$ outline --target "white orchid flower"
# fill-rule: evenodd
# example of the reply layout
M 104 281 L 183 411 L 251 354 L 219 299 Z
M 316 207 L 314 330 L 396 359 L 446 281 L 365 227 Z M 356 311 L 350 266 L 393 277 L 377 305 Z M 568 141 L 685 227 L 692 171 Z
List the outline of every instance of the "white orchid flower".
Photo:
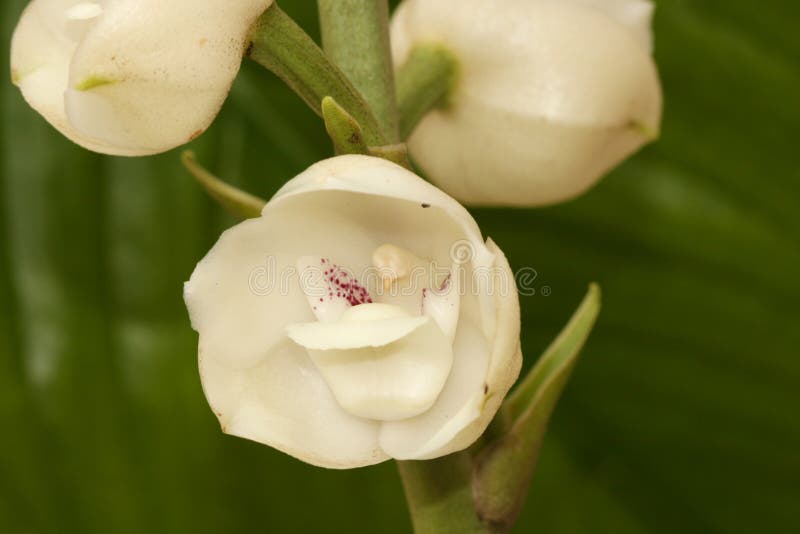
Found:
M 605 173 L 659 134 L 662 100 L 659 78 L 650 52 L 652 5 L 648 0 L 404 0 L 392 18 L 392 36 L 394 62 L 400 67 L 418 44 L 438 44 L 450 51 L 458 64 L 455 81 L 445 106 L 427 113 L 409 139 L 409 148 L 416 161 L 434 182 L 462 202 L 480 205 L 542 205 L 563 201 L 583 193 Z
M 13 37 L 11 57 L 12 79 L 20 88 L 27 102 L 66 137 L 85 148 L 102 153 L 131 156 L 159 153 L 186 143 L 202 133 L 216 116 L 240 67 L 249 28 L 273 0 L 207 0 L 200 2 L 179 0 L 32 0 L 23 13 Z
M 204 391 L 225 432 L 274 447 L 309 463 L 330 468 L 349 468 L 373 464 L 389 459 L 430 459 L 469 447 L 484 431 L 520 371 L 519 302 L 512 272 L 503 254 L 491 240 L 484 242 L 475 221 L 457 202 L 412 173 L 388 161 L 365 156 L 342 156 L 319 162 L 286 184 L 263 209 L 262 215 L 228 230 L 199 264 L 185 288 L 185 298 L 194 329 L 199 332 L 199 364 Z

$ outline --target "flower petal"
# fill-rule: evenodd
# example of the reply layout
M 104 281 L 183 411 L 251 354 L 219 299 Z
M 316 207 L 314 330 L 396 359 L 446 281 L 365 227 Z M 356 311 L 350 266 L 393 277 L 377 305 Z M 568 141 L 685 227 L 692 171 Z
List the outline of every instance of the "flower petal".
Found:
M 492 241 L 487 240 L 488 250 L 497 257 L 493 298 L 496 308 L 496 330 L 491 342 L 481 335 L 482 329 L 462 311 L 454 349 L 455 358 L 452 371 L 439 399 L 430 411 L 417 417 L 403 421 L 384 423 L 380 433 L 381 448 L 395 459 L 431 459 L 464 449 L 472 444 L 483 433 L 519 374 L 522 361 L 519 346 L 520 321 L 518 297 L 513 281 L 513 275 L 505 257 Z M 466 301 L 474 297 L 466 294 L 463 309 L 475 308 Z M 503 277 L 512 281 L 510 286 L 502 282 Z
M 68 84 L 69 66 L 76 44 L 61 34 L 64 30 L 54 15 L 54 11 L 63 10 L 75 1 L 33 0 L 24 11 L 12 37 L 11 54 L 12 79 L 19 88 L 27 103 L 40 114 L 63 135 L 78 144 L 92 151 L 125 156 L 143 155 L 147 153 L 137 149 L 115 147 L 93 140 L 77 131 L 68 121 L 64 105 L 64 91 Z
M 428 317 L 412 317 L 397 307 L 381 304 L 364 304 L 348 310 L 361 312 L 365 309 L 384 308 L 395 308 L 400 314 L 390 314 L 382 311 L 378 316 L 359 320 L 346 313 L 339 322 L 314 322 L 290 325 L 286 328 L 288 336 L 296 343 L 308 349 L 321 350 L 341 350 L 382 347 L 404 338 L 430 321 Z
M 185 0 L 117 0 L 103 4 L 74 0 L 33 0 L 23 14 L 12 40 L 12 69 L 15 79 L 27 101 L 68 138 L 90 150 L 117 155 L 142 155 L 162 152 L 190 141 L 206 129 L 217 114 L 239 69 L 249 29 L 258 16 L 271 4 L 272 0 L 212 0 L 198 3 Z
M 272 203 L 282 203 L 300 194 L 341 191 L 351 193 L 358 193 L 384 199 L 381 203 L 357 204 L 362 213 L 353 215 L 361 218 L 370 210 L 372 230 L 376 233 L 391 236 L 377 243 L 373 250 L 388 242 L 412 251 L 417 255 L 436 261 L 441 265 L 448 265 L 452 262 L 449 254 L 450 247 L 457 238 L 468 238 L 476 247 L 484 248 L 479 228 L 467 210 L 451 197 L 407 170 L 384 159 L 357 155 L 347 155 L 320 161 L 283 186 L 273 198 Z M 408 207 L 399 205 L 390 213 L 381 213 L 391 199 L 407 201 L 415 206 L 415 213 L 408 212 Z
M 460 308 L 461 274 L 462 269 L 458 266 L 453 266 L 450 274 L 438 289 L 427 288 L 423 290 L 422 311 L 423 315 L 430 317 L 435 320 L 439 327 L 451 343 L 454 341 L 457 328 Z
M 640 44 L 639 36 L 598 6 L 598 0 L 589 7 L 576 2 L 513 0 L 498 2 L 487 0 L 439 1 L 405 0 L 394 14 L 392 25 L 393 54 L 396 65 L 402 65 L 416 43 L 433 42 L 448 48 L 459 61 L 459 77 L 449 97 L 448 106 L 426 114 L 408 141 L 409 149 L 431 180 L 461 201 L 478 205 L 541 205 L 562 201 L 584 192 L 612 167 L 657 136 L 660 124 L 662 99 L 657 71 L 648 49 Z
M 348 412 L 364 418 L 385 421 L 401 420 L 416 416 L 430 409 L 439 396 L 451 370 L 453 362 L 453 348 L 433 321 L 423 316 L 421 325 L 405 336 L 387 345 L 343 350 L 309 350 L 309 355 L 331 388 L 338 402 Z M 360 323 L 363 328 L 371 328 L 367 323 Z
M 329 468 L 349 468 L 375 464 L 388 459 L 377 444 L 378 424 L 349 414 L 339 406 L 324 380 L 308 357 L 304 349 L 288 341 L 276 347 L 254 367 L 249 369 L 235 369 L 216 358 L 204 357 L 204 343 L 201 335 L 200 352 L 200 371 L 206 396 L 226 433 L 267 444 L 308 463 Z
M 258 16 L 271 4 L 271 0 L 208 0 L 203 2 L 148 0 L 118 0 L 110 4 L 77 48 L 71 63 L 69 85 L 73 91 L 67 100 L 66 113 L 76 128 L 87 136 L 113 146 L 134 147 L 156 153 L 187 143 L 206 129 L 217 114 L 239 69 L 246 43 L 248 30 Z M 94 78 L 115 82 L 80 91 L 85 82 Z M 103 110 L 86 119 L 87 106 L 95 106 Z M 97 105 L 98 99 L 106 102 L 102 108 Z
M 449 377 L 435 405 L 428 411 L 416 417 L 400 421 L 384 422 L 380 432 L 380 447 L 395 459 L 426 459 L 441 456 L 443 450 L 455 436 L 478 417 L 480 412 L 471 408 L 475 406 L 475 396 L 483 398 L 484 384 L 489 366 L 489 347 L 477 324 L 461 321 L 453 348 L 454 356 L 453 366 Z

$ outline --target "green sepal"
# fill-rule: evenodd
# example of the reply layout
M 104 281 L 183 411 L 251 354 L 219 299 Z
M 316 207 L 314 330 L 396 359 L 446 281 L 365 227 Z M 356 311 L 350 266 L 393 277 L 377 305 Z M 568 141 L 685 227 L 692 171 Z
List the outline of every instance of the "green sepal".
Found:
M 473 476 L 473 495 L 477 512 L 481 520 L 503 532 L 512 525 L 519 514 L 531 481 L 549 419 L 577 361 L 578 356 L 592 329 L 600 310 L 601 291 L 598 285 L 592 283 L 585 298 L 568 323 L 514 392 L 505 402 L 494 422 L 489 434 L 497 436 L 480 450 L 475 460 L 475 470 Z

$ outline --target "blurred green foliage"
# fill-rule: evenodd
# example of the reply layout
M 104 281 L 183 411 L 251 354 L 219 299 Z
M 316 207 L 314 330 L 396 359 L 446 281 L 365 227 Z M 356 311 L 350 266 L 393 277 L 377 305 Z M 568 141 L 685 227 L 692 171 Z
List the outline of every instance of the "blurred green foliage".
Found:
M 523 343 L 528 367 L 564 323 L 592 279 L 604 288 L 604 312 L 553 420 L 519 532 L 796 532 L 800 525 L 800 246 L 800 32 L 796 31 L 800 10 L 795 0 L 663 0 L 657 5 L 657 55 L 667 96 L 663 139 L 624 165 L 585 198 L 547 210 L 475 210 L 481 228 L 505 249 L 513 266 L 536 268 L 538 295 L 523 298 Z M 70 145 L 29 109 L 9 82 L 0 83 L 0 475 L 0 532 L 407 532 L 410 526 L 393 464 L 338 473 L 309 467 L 266 447 L 223 435 L 204 401 L 196 371 L 195 342 L 181 299 L 182 283 L 230 220 L 211 203 L 180 165 L 177 153 L 131 161 L 97 156 Z M 330 152 L 321 122 L 270 75 L 248 63 L 217 123 L 191 147 L 219 175 L 267 198 L 287 179 Z M 0 33 L 5 51 L 24 0 L 5 0 L 0 7 Z M 282 2 L 285 9 L 316 36 L 313 1 Z M 0 70 L 8 72 L 6 52 L 0 55 Z

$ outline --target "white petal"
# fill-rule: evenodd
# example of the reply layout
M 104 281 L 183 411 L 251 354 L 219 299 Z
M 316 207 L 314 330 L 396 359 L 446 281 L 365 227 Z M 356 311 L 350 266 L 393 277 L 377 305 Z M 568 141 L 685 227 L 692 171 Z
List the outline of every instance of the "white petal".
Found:
M 339 407 L 330 390 L 308 357 L 305 350 L 287 341 L 277 347 L 255 367 L 247 369 L 234 369 L 215 358 L 204 357 L 205 342 L 201 335 L 200 348 L 200 371 L 206 398 L 219 419 L 224 432 L 270 445 L 308 463 L 329 468 L 351 468 L 378 463 L 388 458 L 377 445 L 378 424 L 349 414 Z
M 513 283 L 504 292 L 496 289 L 503 286 L 498 280 L 495 284 L 496 333 L 491 341 L 487 341 L 474 319 L 474 305 L 469 301 L 475 297 L 469 294 L 464 297 L 454 351 L 455 357 L 452 371 L 439 399 L 431 410 L 417 417 L 403 421 L 384 423 L 380 433 L 381 448 L 395 459 L 431 459 L 464 449 L 472 444 L 484 431 L 498 410 L 503 399 L 519 375 L 522 361 L 519 346 L 520 319 L 518 297 Z M 486 244 L 496 259 L 496 278 L 509 277 L 513 280 L 513 274 L 503 254 L 490 239 Z
M 604 11 L 572 2 L 513 0 L 498 2 L 487 0 L 439 1 L 405 0 L 395 14 L 392 23 L 393 56 L 397 65 L 403 64 L 415 42 L 438 42 L 451 49 L 460 62 L 459 78 L 447 108 L 433 111 L 423 119 L 408 141 L 413 156 L 434 182 L 463 202 L 484 205 L 540 205 L 562 201 L 584 192 L 608 170 L 657 135 L 661 114 L 661 94 L 657 71 L 647 49 L 639 44 L 637 35 Z
M 81 134 L 68 122 L 64 107 L 64 92 L 68 84 L 69 64 L 76 45 L 64 35 L 65 29 L 53 15 L 53 11 L 64 10 L 71 2 L 55 2 L 43 0 L 33 0 L 24 11 L 12 37 L 11 57 L 12 80 L 18 85 L 25 100 L 62 134 L 81 146 L 93 151 L 125 156 L 142 155 L 141 151 L 109 146 L 91 139 Z
M 411 459 L 431 458 L 440 456 L 439 450 L 447 446 L 448 443 L 465 428 L 479 418 L 484 404 L 485 397 L 482 391 L 470 396 L 455 414 L 449 417 L 446 421 L 425 443 L 421 445 L 417 451 L 410 456 Z
M 380 444 L 383 450 L 395 459 L 426 459 L 440 456 L 439 451 L 443 448 L 462 430 L 479 416 L 479 412 L 467 408 L 475 404 L 474 398 L 478 394 L 482 399 L 485 380 L 489 366 L 490 349 L 476 324 L 461 322 L 453 348 L 454 356 L 453 366 L 449 377 L 436 403 L 429 411 L 411 419 L 383 423 L 380 434 Z
M 509 290 L 497 289 L 503 287 L 502 280 L 497 280 L 493 294 L 496 308 L 496 330 L 492 341 L 490 361 L 486 377 L 483 403 L 479 417 L 459 432 L 446 446 L 439 449 L 436 455 L 442 455 L 461 450 L 469 446 L 482 435 L 498 410 L 508 392 L 518 378 L 522 364 L 522 355 L 520 347 L 520 311 L 517 291 L 513 281 L 513 274 L 504 254 L 491 239 L 487 239 L 487 246 L 497 259 L 495 264 L 497 268 L 496 275 L 498 279 L 506 278 L 512 281 Z
M 339 404 L 348 412 L 364 418 L 385 421 L 401 420 L 413 417 L 430 409 L 440 394 L 450 372 L 453 361 L 453 348 L 434 323 L 426 318 L 417 318 L 424 320 L 421 325 L 405 336 L 387 345 L 347 350 L 309 350 L 309 355 L 331 388 Z M 371 328 L 368 322 L 363 322 L 361 328 Z
M 451 275 L 447 278 L 441 287 L 437 289 L 428 288 L 423 292 L 422 311 L 424 315 L 433 318 L 439 327 L 451 343 L 454 341 L 459 317 L 461 284 L 461 268 L 455 266 L 451 271 Z
M 354 320 L 345 315 L 341 321 L 324 323 L 320 322 L 315 322 L 291 325 L 287 326 L 287 334 L 296 343 L 308 349 L 324 350 L 337 349 L 354 349 L 371 347 L 375 348 L 387 345 L 407 336 L 424 325 L 429 321 L 428 317 L 412 317 L 403 312 L 402 316 L 361 320 Z M 349 309 L 355 311 L 367 308 L 382 307 L 397 309 L 396 307 L 382 304 L 365 304 Z
M 298 194 L 337 191 L 367 195 L 384 200 L 365 205 L 356 203 L 353 196 L 351 201 L 362 213 L 352 215 L 362 217 L 368 209 L 371 215 L 380 215 L 389 200 L 404 200 L 415 206 L 413 212 L 404 205 L 401 217 L 397 208 L 380 216 L 372 217 L 372 229 L 376 234 L 391 236 L 378 243 L 375 248 L 387 242 L 412 251 L 418 256 L 432 259 L 442 265 L 450 265 L 449 250 L 454 241 L 461 236 L 469 238 L 477 249 L 483 247 L 479 228 L 467 210 L 451 197 L 407 170 L 384 159 L 366 156 L 348 155 L 329 159 L 318 162 L 283 186 L 273 198 L 272 202 L 283 202 Z M 330 234 L 331 239 L 337 239 L 336 234 Z
M 23 14 L 12 41 L 12 70 L 26 100 L 69 139 L 91 150 L 118 155 L 141 155 L 161 152 L 190 141 L 206 129 L 218 112 L 238 71 L 249 28 L 273 0 L 215 0 L 198 3 L 185 0 L 117 0 L 104 4 L 99 14 L 97 3 L 61 0 L 33 0 Z

